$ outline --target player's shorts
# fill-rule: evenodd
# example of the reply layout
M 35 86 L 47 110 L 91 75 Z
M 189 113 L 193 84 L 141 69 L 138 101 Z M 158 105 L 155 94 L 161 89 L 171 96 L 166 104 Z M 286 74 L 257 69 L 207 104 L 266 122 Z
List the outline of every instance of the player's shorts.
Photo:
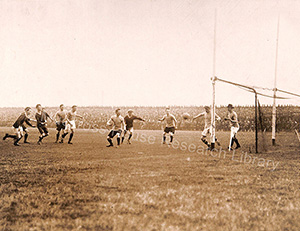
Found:
M 175 134 L 175 127 L 165 127 L 164 132 L 166 133 L 170 133 L 170 132 L 174 134 Z
M 128 127 L 126 126 L 125 130 L 131 132 L 132 134 L 133 130 L 133 127 Z
M 65 129 L 66 131 L 75 130 L 76 129 L 76 125 L 75 121 L 68 121 L 70 122 L 66 124 Z
M 234 137 L 237 133 L 239 129 L 239 125 L 238 127 L 231 127 L 231 137 Z
M 37 127 L 41 135 L 46 134 L 48 134 L 49 133 L 46 125 L 44 124 L 39 124 Z
M 206 137 L 209 133 L 210 135 L 211 126 L 208 126 L 207 128 L 206 126 L 202 132 L 202 136 Z
M 19 139 L 22 135 L 23 137 L 23 127 L 21 126 L 17 127 L 19 128 L 12 127 L 12 132 L 17 135 L 17 136 Z
M 66 122 L 56 122 L 56 130 L 59 131 L 64 130 L 66 127 Z
M 115 138 L 113 137 L 117 135 L 119 138 L 121 136 L 122 132 L 122 130 L 120 129 L 118 130 L 111 130 L 108 135 L 109 138 Z

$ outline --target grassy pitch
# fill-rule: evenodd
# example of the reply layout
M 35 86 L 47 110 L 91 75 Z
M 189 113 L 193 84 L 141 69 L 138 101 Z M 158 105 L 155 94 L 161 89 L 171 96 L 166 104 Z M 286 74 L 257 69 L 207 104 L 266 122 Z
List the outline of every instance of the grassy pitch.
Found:
M 36 144 L 38 133 L 34 130 L 30 130 L 29 145 L 24 144 L 20 147 L 13 147 L 12 140 L 0 141 L 0 230 L 208 230 L 300 230 L 300 179 L 299 175 L 300 161 L 298 140 L 293 133 L 280 133 L 278 137 L 278 146 L 269 148 L 268 152 L 259 154 L 253 153 L 253 133 L 239 133 L 240 142 L 244 147 L 234 153 L 226 151 L 229 140 L 229 132 L 217 133 L 223 149 L 212 153 L 206 151 L 200 141 L 200 132 L 177 131 L 173 146 L 161 145 L 161 131 L 136 131 L 131 146 L 125 143 L 119 148 L 105 148 L 107 131 L 95 130 L 77 130 L 72 145 L 54 143 L 55 130 L 50 130 L 50 134 L 40 146 Z M 1 128 L 1 137 L 8 129 Z

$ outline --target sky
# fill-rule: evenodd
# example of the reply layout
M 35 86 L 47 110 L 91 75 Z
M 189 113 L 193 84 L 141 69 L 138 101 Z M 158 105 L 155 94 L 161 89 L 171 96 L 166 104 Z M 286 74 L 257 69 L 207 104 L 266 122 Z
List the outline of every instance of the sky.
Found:
M 212 101 L 212 85 L 210 79 L 213 75 L 213 64 L 215 11 L 217 12 L 216 29 L 216 51 L 215 74 L 219 78 L 251 86 L 274 88 L 277 29 L 278 16 L 280 15 L 278 47 L 277 76 L 277 88 L 300 94 L 300 22 L 300 1 L 294 0 L 165 0 L 39 0 L 0 0 L 0 107 L 33 106 L 40 102 L 43 106 L 56 106 L 60 104 L 86 106 L 155 106 L 178 105 L 209 105 Z M 216 104 L 253 105 L 255 96 L 234 86 L 216 82 Z M 277 104 L 291 104 L 300 105 L 300 97 L 287 100 L 278 100 Z M 273 99 L 259 97 L 262 104 L 271 104 Z M 262 92 L 271 95 L 271 91 Z

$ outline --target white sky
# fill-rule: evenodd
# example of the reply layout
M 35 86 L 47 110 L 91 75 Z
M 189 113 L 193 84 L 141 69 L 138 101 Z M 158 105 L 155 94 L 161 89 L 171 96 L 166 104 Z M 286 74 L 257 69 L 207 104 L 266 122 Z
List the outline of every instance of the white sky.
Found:
M 69 105 L 75 104 L 83 106 L 94 105 L 199 105 L 210 104 L 212 89 L 210 80 L 213 64 L 213 42 L 214 8 L 218 10 L 217 29 L 217 52 L 216 73 L 218 77 L 245 84 L 262 86 L 272 88 L 274 83 L 277 18 L 280 11 L 280 25 L 278 71 L 278 88 L 300 93 L 300 0 L 222 0 L 218 1 L 206 0 L 100 0 L 0 0 L 0 107 L 11 106 L 33 106 L 38 103 L 47 106 L 56 106 L 62 103 Z M 217 83 L 217 104 L 253 104 L 253 96 L 237 88 Z M 300 99 L 280 101 L 279 103 L 290 103 L 300 105 Z M 270 99 L 260 99 L 264 103 L 272 103 Z

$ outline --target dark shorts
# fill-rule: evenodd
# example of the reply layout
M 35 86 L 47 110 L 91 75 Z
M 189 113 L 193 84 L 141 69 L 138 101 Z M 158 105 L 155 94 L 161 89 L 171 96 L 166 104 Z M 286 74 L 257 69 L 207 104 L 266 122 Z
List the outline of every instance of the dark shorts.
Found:
M 165 133 L 173 132 L 171 133 L 175 134 L 175 127 L 166 127 L 164 130 Z
M 57 131 L 61 131 L 63 129 L 64 130 L 66 126 L 66 123 L 64 122 L 57 122 L 56 125 L 56 129 Z
M 119 130 L 111 130 L 108 135 L 108 137 L 112 138 L 116 135 L 119 134 L 121 137 L 122 130 L 121 129 Z
M 134 127 L 132 126 L 126 126 L 125 130 L 128 131 L 129 131 Z
M 41 134 L 46 133 L 44 134 L 48 134 L 48 130 L 46 126 L 47 125 L 38 125 L 37 127 L 40 133 Z

